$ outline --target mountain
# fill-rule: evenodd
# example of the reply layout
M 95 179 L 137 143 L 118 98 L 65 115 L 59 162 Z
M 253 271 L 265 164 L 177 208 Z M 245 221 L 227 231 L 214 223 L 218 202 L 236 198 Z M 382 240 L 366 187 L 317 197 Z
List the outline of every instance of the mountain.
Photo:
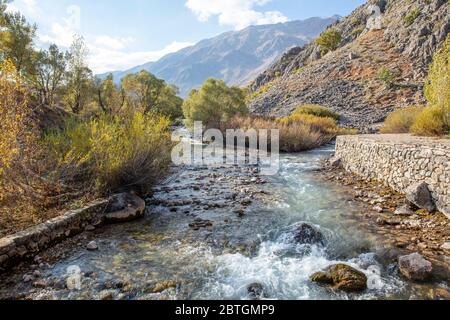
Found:
M 338 16 L 327 18 L 312 18 L 305 20 L 269 25 L 251 26 L 243 30 L 225 33 L 213 38 L 201 41 L 195 45 L 165 56 L 158 61 L 145 64 L 126 71 L 112 72 L 117 82 L 127 74 L 136 72 L 143 69 L 149 71 L 165 81 L 178 87 L 182 96 L 187 96 L 191 89 L 197 88 L 207 79 L 211 77 L 223 79 L 230 85 L 245 85 L 251 82 L 257 75 L 265 70 L 274 62 L 288 49 L 294 46 L 301 46 L 312 41 L 329 25 L 338 20 Z M 99 77 L 105 77 L 105 73 Z
M 259 75 L 251 85 L 252 99 L 249 104 L 252 113 L 279 117 L 288 115 L 303 103 L 312 103 L 327 106 L 343 115 L 342 123 L 373 132 L 391 111 L 405 106 L 424 104 L 423 85 L 426 78 L 428 66 L 432 60 L 433 53 L 444 41 L 450 31 L 450 21 L 449 4 L 447 0 L 371 0 L 328 28 L 339 31 L 342 37 L 338 49 L 322 55 L 320 48 L 315 42 L 305 46 L 291 49 L 268 69 Z M 394 85 L 388 86 L 378 77 L 382 68 L 396 77 Z M 377 11 L 375 5 L 381 10 L 380 19 L 374 21 L 372 14 Z

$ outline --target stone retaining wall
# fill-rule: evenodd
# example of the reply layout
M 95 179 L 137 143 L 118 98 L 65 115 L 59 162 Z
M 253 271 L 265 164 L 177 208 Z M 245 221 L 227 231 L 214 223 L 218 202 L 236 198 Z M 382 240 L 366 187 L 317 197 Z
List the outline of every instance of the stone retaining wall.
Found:
M 44 250 L 61 241 L 83 232 L 88 225 L 98 226 L 104 223 L 106 210 L 109 203 L 109 199 L 102 199 L 94 202 L 84 208 L 77 210 L 69 211 L 63 215 L 55 218 L 44 223 L 7 237 L 0 239 L 0 271 L 7 269 L 19 261 L 32 257 Z
M 357 136 L 341 136 L 337 138 L 336 149 L 336 158 L 340 158 L 341 162 L 345 169 L 369 180 L 376 180 L 381 181 L 398 192 L 404 193 L 407 188 L 413 184 L 423 182 L 427 183 L 439 210 L 450 218 L 450 139 L 439 139 L 415 137 L 408 135 L 359 135 Z

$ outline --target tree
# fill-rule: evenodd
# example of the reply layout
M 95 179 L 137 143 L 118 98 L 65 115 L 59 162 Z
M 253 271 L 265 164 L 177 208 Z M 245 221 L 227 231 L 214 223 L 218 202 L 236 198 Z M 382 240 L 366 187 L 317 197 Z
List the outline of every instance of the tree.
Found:
M 450 128 L 450 35 L 448 35 L 443 45 L 433 56 L 433 63 L 430 65 L 429 70 L 428 79 L 425 84 L 425 96 L 430 107 L 434 107 L 441 110 L 444 117 L 445 124 Z
M 182 103 L 182 99 L 177 96 L 178 92 L 178 88 L 167 85 L 165 81 L 158 78 L 152 74 L 144 70 L 136 74 L 127 75 L 122 81 L 121 86 L 124 93 L 126 104 L 130 107 L 146 113 L 151 112 L 159 113 L 173 119 L 182 116 L 182 112 L 181 107 Z
M 244 115 L 249 114 L 245 104 L 245 92 L 241 89 L 237 87 L 228 87 L 224 81 L 215 79 L 208 79 L 199 90 L 192 90 L 188 98 L 183 105 L 183 111 L 185 116 L 188 121 L 188 125 L 192 126 L 194 121 L 202 121 L 207 128 L 220 128 L 221 123 L 228 120 L 235 115 Z
M 0 39 L 0 56 L 2 60 L 10 60 L 15 66 L 18 72 L 31 72 L 33 64 L 33 60 L 35 52 L 33 48 L 33 39 L 36 33 L 36 26 L 28 24 L 24 16 L 18 12 L 10 14 L 5 12 L 5 2 L 3 1 L 0 6 L 1 22 L 1 27 L 2 29 Z
M 70 109 L 76 114 L 80 113 L 90 99 L 90 95 L 93 85 L 93 76 L 92 71 L 88 68 L 86 60 L 87 60 L 88 50 L 84 42 L 83 36 L 77 36 L 72 44 L 69 52 L 68 69 L 68 80 L 67 91 L 65 99 Z
M 35 66 L 35 75 L 33 78 L 34 85 L 39 97 L 40 103 L 47 106 L 53 106 L 55 101 L 55 96 L 58 89 L 60 89 L 66 73 L 67 63 L 69 56 L 68 54 L 60 51 L 56 45 L 51 45 L 48 50 L 40 51 L 37 55 Z
M 102 110 L 107 113 L 116 112 L 123 106 L 124 102 L 123 95 L 117 87 L 114 82 L 113 75 L 109 74 L 106 79 L 102 81 L 98 79 L 96 81 L 96 87 L 99 105 Z
M 321 47 L 322 54 L 323 54 L 329 51 L 333 51 L 337 49 L 339 46 L 342 40 L 342 36 L 340 32 L 334 29 L 330 29 L 325 31 L 317 38 L 316 43 L 318 45 Z

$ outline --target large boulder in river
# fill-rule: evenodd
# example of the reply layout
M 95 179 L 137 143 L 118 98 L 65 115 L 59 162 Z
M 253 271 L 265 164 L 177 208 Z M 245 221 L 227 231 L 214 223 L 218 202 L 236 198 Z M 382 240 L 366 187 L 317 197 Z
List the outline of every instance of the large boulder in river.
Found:
M 434 201 L 431 193 L 428 186 L 429 185 L 424 182 L 418 183 L 412 185 L 406 189 L 406 198 L 408 202 L 418 207 L 419 208 L 424 209 L 430 212 L 436 211 L 436 205 Z
M 399 269 L 403 276 L 411 280 L 420 281 L 425 281 L 431 278 L 433 269 L 431 262 L 430 262 L 425 259 L 418 253 L 414 253 L 409 255 L 399 257 L 398 263 L 399 265 Z
M 105 217 L 106 223 L 114 223 L 125 222 L 133 220 L 141 217 L 144 215 L 146 206 L 145 201 L 133 193 L 123 193 L 112 196 L 110 200 L 107 208 Z
M 354 268 L 344 264 L 337 264 L 329 267 L 325 270 L 314 274 L 311 276 L 311 280 L 318 283 L 331 286 L 335 289 L 341 290 L 347 292 L 357 292 L 364 291 L 367 287 L 367 282 L 368 280 L 365 274 L 359 271 Z
M 293 234 L 293 239 L 294 239 L 296 243 L 303 244 L 323 244 L 325 239 L 324 238 L 323 234 L 318 230 L 310 225 L 305 223 L 301 223 L 295 226 L 294 225 Z

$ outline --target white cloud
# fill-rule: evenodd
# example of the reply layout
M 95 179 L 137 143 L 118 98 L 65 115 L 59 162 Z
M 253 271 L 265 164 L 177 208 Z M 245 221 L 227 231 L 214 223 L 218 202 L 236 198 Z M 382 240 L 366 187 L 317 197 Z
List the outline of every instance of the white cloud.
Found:
M 159 60 L 164 55 L 178 51 L 185 47 L 193 45 L 193 43 L 175 41 L 160 50 L 131 52 L 127 50 L 127 46 L 136 40 L 132 37 L 115 37 L 107 35 L 89 34 L 82 34 L 89 49 L 89 66 L 96 74 L 119 70 L 125 70 L 145 63 Z M 37 5 L 36 0 L 16 0 L 8 6 L 8 11 L 11 12 L 21 11 L 26 17 L 39 23 L 39 26 L 36 43 L 38 47 L 45 48 L 52 44 L 58 45 L 61 49 L 66 50 L 70 47 L 75 36 L 81 33 L 80 23 L 81 11 L 80 6 L 72 5 L 66 8 L 66 17 L 61 17 L 57 19 L 45 20 L 50 18 L 42 13 Z M 43 24 L 46 28 L 42 29 Z
M 237 31 L 251 25 L 271 24 L 274 23 L 285 22 L 290 20 L 278 11 L 268 11 L 264 12 L 256 11 L 254 7 L 264 5 L 272 0 L 229 0 L 225 1 L 221 0 L 187 0 L 186 5 L 197 17 L 202 22 L 208 21 L 212 16 L 218 16 L 219 23 L 222 25 L 232 25 Z
M 97 74 L 118 70 L 126 70 L 144 63 L 156 61 L 166 55 L 180 50 L 186 47 L 193 45 L 192 43 L 182 42 L 173 42 L 161 50 L 153 51 L 129 52 L 120 51 L 107 46 L 101 46 L 94 44 L 88 44 L 90 52 L 89 63 L 90 68 Z

